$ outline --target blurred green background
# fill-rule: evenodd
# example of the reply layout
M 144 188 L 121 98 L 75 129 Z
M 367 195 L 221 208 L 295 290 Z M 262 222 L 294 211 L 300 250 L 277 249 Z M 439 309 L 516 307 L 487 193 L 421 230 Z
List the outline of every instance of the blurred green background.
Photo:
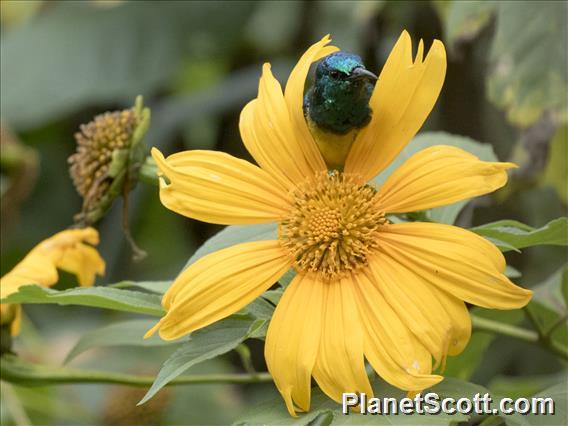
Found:
M 67 158 L 75 151 L 74 133 L 97 113 L 129 107 L 140 93 L 152 111 L 152 123 L 145 142 L 168 154 L 187 149 L 216 149 L 251 160 L 240 140 L 237 118 L 244 104 L 255 96 L 262 62 L 272 62 L 275 75 L 284 83 L 292 66 L 306 48 L 329 32 L 339 48 L 362 55 L 368 68 L 378 73 L 401 30 L 407 29 L 415 42 L 423 37 L 427 48 L 435 37 L 443 41 L 448 51 L 448 72 L 442 93 L 423 130 L 439 130 L 491 144 L 500 159 L 519 163 L 509 185 L 495 194 L 474 200 L 461 213 L 457 224 L 467 227 L 507 218 L 538 227 L 567 213 L 567 115 L 567 7 L 565 2 L 372 1 L 367 2 L 321 1 L 228 2 L 20 1 L 1 1 L 1 70 L 2 182 L 1 274 L 8 272 L 37 242 L 71 225 L 82 204 L 68 174 Z M 18 400 L 35 424 L 222 424 L 234 420 L 248 407 L 275 395 L 273 384 L 248 386 L 216 385 L 169 388 L 148 406 L 133 408 L 145 391 L 122 387 L 91 385 L 36 388 L 9 387 L 7 401 Z M 107 263 L 107 272 L 100 284 L 124 280 L 173 279 L 199 245 L 222 227 L 195 222 L 170 212 L 159 203 L 157 187 L 139 184 L 130 197 L 130 219 L 134 238 L 149 256 L 141 262 L 133 262 L 121 229 L 121 201 L 117 201 L 105 219 L 97 225 L 101 235 L 100 251 Z M 59 365 L 80 334 L 128 315 L 85 308 L 27 305 L 24 331 L 15 349 L 28 359 Z M 545 387 L 563 367 L 551 354 L 504 337 L 480 346 L 481 362 L 468 373 L 472 381 L 507 392 L 528 394 Z M 155 348 L 91 350 L 70 365 L 153 375 L 173 349 L 167 346 Z M 523 275 L 515 280 L 527 288 L 540 284 L 564 265 L 568 253 L 564 247 L 537 247 L 506 255 L 509 262 Z M 191 372 L 240 372 L 238 357 L 232 355 L 196 366 Z M 261 342 L 251 344 L 255 366 L 264 370 Z M 2 424 L 13 424 L 13 411 L 2 409 Z M 58 288 L 73 285 L 73 278 L 64 274 Z

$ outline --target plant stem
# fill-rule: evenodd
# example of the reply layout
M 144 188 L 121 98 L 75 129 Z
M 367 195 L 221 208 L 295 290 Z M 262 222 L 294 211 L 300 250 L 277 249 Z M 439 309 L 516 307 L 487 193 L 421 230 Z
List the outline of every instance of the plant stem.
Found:
M 157 166 L 152 157 L 147 157 L 145 161 L 140 168 L 139 173 L 139 180 L 144 183 L 154 186 L 159 186 L 159 180 L 157 170 Z
M 557 321 L 552 324 L 544 333 L 544 335 L 548 337 L 552 335 L 554 331 L 562 325 L 562 324 L 568 320 L 568 314 L 565 315 L 557 319 Z
M 524 312 L 529 321 L 537 332 L 539 336 L 543 335 L 542 329 L 540 324 L 538 320 L 531 309 L 530 310 L 529 306 L 525 306 L 523 309 Z
M 2 357 L 0 368 L 2 380 L 22 385 L 30 386 L 81 383 L 119 384 L 143 387 L 150 386 L 156 378 L 152 376 L 140 376 L 120 373 L 99 371 L 92 371 L 63 367 L 53 367 L 34 365 L 12 357 Z M 210 374 L 179 376 L 167 385 L 199 384 L 226 383 L 239 384 L 267 382 L 273 380 L 269 373 L 257 373 L 253 374 Z
M 548 348 L 553 352 L 564 358 L 566 360 L 568 360 L 568 348 L 565 346 L 563 346 L 555 341 L 552 341 L 547 339 L 548 344 Z
M 244 368 L 249 374 L 253 375 L 257 374 L 252 363 L 250 350 L 244 343 L 240 343 L 235 349 L 241 359 Z
M 146 387 L 151 385 L 156 378 L 152 376 L 139 376 L 121 373 L 98 371 L 91 371 L 65 367 L 52 367 L 32 364 L 6 354 L 0 361 L 0 374 L 3 380 L 22 385 L 33 386 L 80 383 L 120 384 L 133 386 Z M 474 330 L 493 333 L 511 337 L 537 345 L 542 346 L 568 360 L 568 348 L 556 342 L 546 338 L 542 338 L 537 332 L 519 327 L 472 315 L 472 323 Z M 179 376 L 167 385 L 227 383 L 239 384 L 269 382 L 273 379 L 270 374 L 265 372 L 249 374 L 244 373 L 236 374 L 210 374 Z
M 483 331 L 511 337 L 543 347 L 552 352 L 562 357 L 563 359 L 568 360 L 568 348 L 558 343 L 540 335 L 538 332 L 511 325 L 472 315 L 471 316 L 473 329 L 479 331 Z
M 5 403 L 5 406 L 10 414 L 16 426 L 31 426 L 32 423 L 27 414 L 16 393 L 12 387 L 9 383 L 2 383 L 2 389 L 1 396 Z
M 471 315 L 473 330 L 481 331 L 485 331 L 512 337 L 531 343 L 537 343 L 539 340 L 539 336 L 537 332 L 519 327 L 499 322 L 473 315 Z

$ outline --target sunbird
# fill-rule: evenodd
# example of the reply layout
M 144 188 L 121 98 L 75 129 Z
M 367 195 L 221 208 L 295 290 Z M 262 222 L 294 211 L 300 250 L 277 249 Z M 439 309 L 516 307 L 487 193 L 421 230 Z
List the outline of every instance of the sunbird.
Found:
M 359 131 L 369 123 L 372 113 L 369 103 L 377 77 L 376 75 L 366 69 L 360 57 L 356 55 L 344 52 L 336 52 L 323 58 L 316 67 L 314 83 L 304 97 L 303 108 L 308 126 L 329 168 L 341 170 L 351 146 Z

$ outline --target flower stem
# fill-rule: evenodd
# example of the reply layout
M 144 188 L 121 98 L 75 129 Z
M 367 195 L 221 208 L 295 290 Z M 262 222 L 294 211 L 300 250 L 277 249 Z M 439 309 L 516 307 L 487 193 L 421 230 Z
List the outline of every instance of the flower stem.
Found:
M 544 333 L 545 336 L 548 337 L 552 335 L 554 331 L 558 328 L 564 323 L 568 321 L 568 314 L 558 318 Z
M 156 379 L 152 376 L 140 376 L 113 372 L 93 371 L 64 367 L 53 367 L 31 364 L 12 356 L 5 356 L 1 358 L 0 369 L 2 380 L 26 386 L 83 383 L 120 384 L 143 387 L 150 386 Z M 239 384 L 269 382 L 272 378 L 269 373 L 240 374 L 211 374 L 179 376 L 168 384 L 171 385 L 226 383 Z
M 503 323 L 480 317 L 475 315 L 471 315 L 473 330 L 490 332 L 516 338 L 531 343 L 536 343 L 540 340 L 537 332 L 519 327 Z
M 144 183 L 154 186 L 159 186 L 159 180 L 157 170 L 157 166 L 153 158 L 149 156 L 141 166 L 139 172 L 139 180 Z
M 257 374 L 252 363 L 251 354 L 250 349 L 244 344 L 242 343 L 235 348 L 235 349 L 241 359 L 244 368 L 249 374 L 253 375 Z
M 567 347 L 540 335 L 538 332 L 515 326 L 495 321 L 477 316 L 471 315 L 473 329 L 479 331 L 483 331 L 511 337 L 543 347 L 552 352 L 558 355 L 568 361 L 568 347 Z
M 529 307 L 530 306 L 524 306 L 523 311 L 531 324 L 533 327 L 537 332 L 539 336 L 543 334 L 542 329 L 539 322 L 533 312 Z

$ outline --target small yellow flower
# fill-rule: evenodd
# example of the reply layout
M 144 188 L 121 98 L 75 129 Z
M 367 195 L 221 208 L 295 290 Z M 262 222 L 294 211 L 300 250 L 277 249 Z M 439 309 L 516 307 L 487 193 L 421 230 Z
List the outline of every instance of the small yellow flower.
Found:
M 371 123 L 359 133 L 347 157 L 344 172 L 328 171 L 307 126 L 301 109 L 305 80 L 311 63 L 337 50 L 326 36 L 307 51 L 293 70 L 283 93 L 268 64 L 264 66 L 257 97 L 242 110 L 240 128 L 245 145 L 260 167 L 217 151 L 185 151 L 166 158 L 156 149 L 152 151 L 161 173 L 160 198 L 165 207 L 188 217 L 218 224 L 279 223 L 278 240 L 243 243 L 206 256 L 182 272 L 162 299 L 167 313 L 147 335 L 159 330 L 161 338 L 174 339 L 235 313 L 264 292 L 292 266 L 297 273 L 276 308 L 267 333 L 265 355 L 268 367 L 291 415 L 309 410 L 311 376 L 328 396 L 339 402 L 343 391 L 373 393 L 365 369 L 365 359 L 388 382 L 406 391 L 422 390 L 443 380 L 431 371 L 444 362 L 446 356 L 461 353 L 471 335 L 471 322 L 464 301 L 488 308 L 509 309 L 525 306 L 532 293 L 513 284 L 504 274 L 505 258 L 493 244 L 473 233 L 457 227 L 431 223 L 390 223 L 384 215 L 427 209 L 488 193 L 505 185 L 511 163 L 484 162 L 469 153 L 450 146 L 437 146 L 421 151 L 409 159 L 378 189 L 366 184 L 396 157 L 420 128 L 435 103 L 445 78 L 446 58 L 442 43 L 436 40 L 424 59 L 422 41 L 413 60 L 410 36 L 404 31 L 393 49 L 381 73 L 370 102 L 373 111 Z
M 90 286 L 94 284 L 96 274 L 103 275 L 105 270 L 105 263 L 97 251 L 92 245 L 97 245 L 99 241 L 98 232 L 92 228 L 85 228 L 62 231 L 43 241 L 30 251 L 22 261 L 17 264 L 14 268 L 0 279 L 0 298 L 3 299 L 18 291 L 19 287 L 26 285 L 36 284 L 46 287 L 54 285 L 58 280 L 57 268 L 76 275 L 81 286 Z M 21 315 L 21 309 L 20 305 L 0 304 L 2 324 L 11 323 L 11 334 L 15 335 L 19 333 Z

